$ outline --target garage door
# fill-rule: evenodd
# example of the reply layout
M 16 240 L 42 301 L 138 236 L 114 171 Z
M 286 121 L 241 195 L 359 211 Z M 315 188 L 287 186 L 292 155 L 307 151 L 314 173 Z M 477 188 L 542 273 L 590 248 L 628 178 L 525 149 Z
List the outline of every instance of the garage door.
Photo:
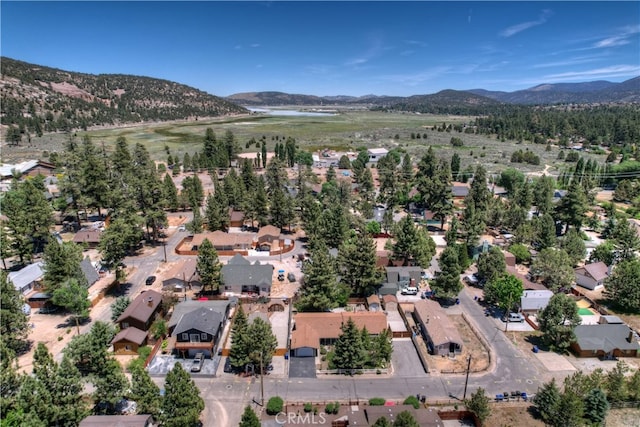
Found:
M 315 350 L 314 348 L 306 347 L 300 347 L 302 348 L 295 349 L 294 352 L 294 357 L 315 357 Z

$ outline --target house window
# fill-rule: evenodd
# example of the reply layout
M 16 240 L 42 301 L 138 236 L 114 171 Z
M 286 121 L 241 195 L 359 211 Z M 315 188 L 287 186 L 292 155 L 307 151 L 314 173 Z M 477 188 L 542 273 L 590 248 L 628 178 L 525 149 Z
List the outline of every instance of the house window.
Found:
M 205 333 L 201 333 L 201 340 L 203 341 L 207 341 L 207 334 Z
M 121 326 L 123 330 L 124 329 L 125 329 L 129 327 L 129 323 L 127 322 L 122 322 Z
M 128 345 L 125 345 L 124 349 L 127 351 L 131 351 L 132 349 L 131 350 L 131 345 L 127 344 Z
M 188 333 L 182 333 L 182 340 L 185 341 L 189 340 L 189 336 Z

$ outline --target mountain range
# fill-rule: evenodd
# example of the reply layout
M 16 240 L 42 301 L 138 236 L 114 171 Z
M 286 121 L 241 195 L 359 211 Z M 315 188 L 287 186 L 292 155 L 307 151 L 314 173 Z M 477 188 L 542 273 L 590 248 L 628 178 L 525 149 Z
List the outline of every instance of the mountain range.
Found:
M 151 121 L 194 120 L 201 118 L 248 113 L 246 106 L 358 106 L 371 109 L 456 114 L 484 114 L 513 105 L 579 104 L 608 103 L 640 103 L 640 76 L 620 83 L 605 81 L 574 83 L 545 84 L 514 92 L 490 91 L 482 89 L 461 90 L 444 90 L 437 93 L 405 97 L 368 95 L 359 97 L 347 96 L 319 96 L 278 92 L 249 92 L 220 97 L 183 84 L 149 77 L 118 74 L 90 74 L 67 71 L 29 63 L 1 56 L 0 81 L 0 124 L 15 127 L 37 134 L 50 131 L 62 131 L 100 125 L 104 126 Z
M 618 83 L 603 80 L 578 83 L 541 84 L 528 89 L 511 92 L 493 91 L 482 89 L 458 90 L 444 90 L 434 94 L 416 95 L 406 97 L 367 95 L 358 97 L 348 96 L 329 96 L 321 97 L 312 95 L 294 94 L 289 94 L 281 92 L 247 92 L 230 95 L 226 99 L 244 106 L 314 105 L 363 105 L 392 107 L 417 105 L 425 103 L 432 103 L 440 105 L 467 105 L 486 106 L 498 103 L 525 105 L 539 105 L 575 103 L 581 104 L 590 103 L 633 103 L 640 102 L 640 76 Z

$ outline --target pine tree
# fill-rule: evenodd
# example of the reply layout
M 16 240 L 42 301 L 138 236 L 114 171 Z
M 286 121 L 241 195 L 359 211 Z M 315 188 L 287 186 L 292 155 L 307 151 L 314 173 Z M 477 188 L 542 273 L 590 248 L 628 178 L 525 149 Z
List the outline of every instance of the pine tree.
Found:
M 83 391 L 84 385 L 79 371 L 69 358 L 65 356 L 57 368 L 51 391 L 52 400 L 55 411 L 55 417 L 48 421 L 55 425 L 78 425 L 89 413 L 89 409 L 83 397 Z
M 196 268 L 200 276 L 201 281 L 203 285 L 203 289 L 209 288 L 213 292 L 217 291 L 220 287 L 221 283 L 221 270 L 222 266 L 219 261 L 217 252 L 212 244 L 208 239 L 204 239 L 198 250 L 197 266 Z
M 368 296 L 373 294 L 379 287 L 382 281 L 382 277 L 377 267 L 376 246 L 374 241 L 365 233 L 360 232 L 350 239 L 344 241 L 339 250 L 338 257 L 338 263 L 340 272 L 341 282 L 348 286 L 352 295 Z
M 277 339 L 273 332 L 270 324 L 258 317 L 254 319 L 247 329 L 247 338 L 251 337 L 247 342 L 247 354 L 254 366 L 254 370 L 258 372 L 261 365 L 264 370 L 270 365 L 277 346 Z
M 585 418 L 595 425 L 601 425 L 605 419 L 610 407 L 605 395 L 603 391 L 599 388 L 591 389 L 584 400 L 584 414 Z
M 7 274 L 4 270 L 0 270 L 0 341 L 11 353 L 15 354 L 24 350 L 27 343 L 28 331 L 28 320 L 26 315 L 23 311 L 23 301 L 21 296 L 14 286 L 8 279 Z
M 146 370 L 140 367 L 136 367 L 132 372 L 131 383 L 131 396 L 137 405 L 137 414 L 149 414 L 157 418 L 160 413 L 162 398 L 159 387 L 154 383 Z
M 553 349 L 563 351 L 567 349 L 571 342 L 575 341 L 575 336 L 574 329 L 581 321 L 576 303 L 572 298 L 562 293 L 559 293 L 552 296 L 548 304 L 542 311 L 539 316 L 540 329 L 543 334 L 544 341 Z
M 231 346 L 229 356 L 231 366 L 236 369 L 242 369 L 250 362 L 249 353 L 249 344 L 250 338 L 247 333 L 248 327 L 247 317 L 241 304 L 236 311 L 231 331 Z
M 299 311 L 316 312 L 323 312 L 338 306 L 341 297 L 341 293 L 337 283 L 335 269 L 331 258 L 326 247 L 321 242 L 313 243 L 316 246 L 312 252 L 312 261 L 306 260 L 303 269 L 304 275 L 299 293 L 299 297 L 296 303 L 296 307 Z
M 72 314 L 75 320 L 78 335 L 80 333 L 79 325 L 81 319 L 88 317 L 89 309 L 91 307 L 91 303 L 88 299 L 88 291 L 86 287 L 82 285 L 75 279 L 71 278 L 66 280 L 61 286 L 53 292 L 52 302 L 55 304 L 63 307 Z
M 260 427 L 261 425 L 260 421 L 258 417 L 250 406 L 246 406 L 242 415 L 241 422 L 240 420 L 239 427 Z
M 51 238 L 45 248 L 43 256 L 44 266 L 44 271 L 43 283 L 45 290 L 52 293 L 64 283 L 67 279 L 74 279 L 84 286 L 89 286 L 81 269 L 80 265 L 83 259 L 82 254 L 82 247 L 73 242 L 65 242 L 59 243 L 55 239 Z
M 335 345 L 334 356 L 332 360 L 335 368 L 353 371 L 363 367 L 366 360 L 366 350 L 363 345 L 361 333 L 353 320 L 350 317 L 345 325 L 344 323 L 341 328 L 342 333 L 338 338 Z
M 551 423 L 556 419 L 560 405 L 561 395 L 559 390 L 555 382 L 555 377 L 550 382 L 543 384 L 537 391 L 533 401 L 536 406 L 541 417 L 545 423 Z
M 486 420 L 489 416 L 491 412 L 489 405 L 489 398 L 486 396 L 485 391 L 481 386 L 471 396 L 470 400 L 465 401 L 465 404 L 469 410 L 475 414 L 480 421 L 482 426 Z
M 418 423 L 410 412 L 406 411 L 402 411 L 397 415 L 395 421 L 394 419 L 393 427 L 419 427 Z
M 187 372 L 185 371 L 180 363 L 176 363 L 171 371 L 167 374 L 165 382 L 165 395 L 162 401 L 162 410 L 161 419 L 164 427 L 183 427 L 196 425 L 199 421 L 200 415 L 205 406 L 199 390 Z
M 116 404 L 124 398 L 129 388 L 129 382 L 127 378 L 124 374 L 120 364 L 116 359 L 109 358 L 99 374 L 95 376 L 93 382 L 95 389 L 92 397 L 98 406 L 98 412 L 105 414 L 113 414 L 115 410 Z
M 458 252 L 455 247 L 447 246 L 442 253 L 439 260 L 439 263 L 441 271 L 433 283 L 432 287 L 436 292 L 439 297 L 448 298 L 454 297 L 462 290 L 463 286 L 460 280 L 460 276 L 461 268 L 458 262 Z

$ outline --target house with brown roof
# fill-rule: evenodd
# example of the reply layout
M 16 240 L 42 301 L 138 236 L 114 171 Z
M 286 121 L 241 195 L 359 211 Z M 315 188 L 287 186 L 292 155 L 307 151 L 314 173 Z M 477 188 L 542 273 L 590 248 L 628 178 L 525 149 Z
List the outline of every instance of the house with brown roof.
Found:
M 209 240 L 218 252 L 227 252 L 246 251 L 252 248 L 253 244 L 254 235 L 243 233 L 227 233 L 219 230 L 213 232 L 201 233 L 194 235 L 190 243 L 191 251 L 197 251 L 199 247 L 205 239 Z
M 261 227 L 258 232 L 256 238 L 256 249 L 265 251 L 269 251 L 274 246 L 274 242 L 277 242 L 279 246 L 280 239 L 281 229 L 272 225 L 266 225 L 268 226 Z
M 234 209 L 230 207 L 229 210 L 229 215 L 230 221 L 229 226 L 232 227 L 241 227 L 244 223 L 244 219 L 245 215 L 244 212 L 235 210 Z
M 367 306 L 369 311 L 379 311 L 381 308 L 381 303 L 380 298 L 376 295 L 372 295 L 366 298 Z
M 122 330 L 131 327 L 135 327 L 143 331 L 148 331 L 151 325 L 162 312 L 162 294 L 153 290 L 149 290 L 142 293 L 132 301 L 122 314 L 118 317 L 117 322 Z
M 102 231 L 98 229 L 82 229 L 75 234 L 73 238 L 73 242 L 79 244 L 83 244 L 90 248 L 96 248 L 99 244 L 101 239 Z
M 361 331 L 365 326 L 370 335 L 375 336 L 388 329 L 387 316 L 381 311 L 372 312 L 362 311 L 360 312 L 334 312 L 300 313 L 295 314 L 293 320 L 294 325 L 291 335 L 290 349 L 292 357 L 316 357 L 321 346 L 334 344 L 342 333 L 342 327 L 350 318 Z
M 593 290 L 604 286 L 604 281 L 609 275 L 609 268 L 605 263 L 600 261 L 595 263 L 587 264 L 581 267 L 575 268 L 576 283 L 581 286 L 588 289 Z
M 138 353 L 138 349 L 146 344 L 147 340 L 147 332 L 134 327 L 129 327 L 122 330 L 115 336 L 111 342 L 114 348 L 114 353 L 120 354 L 137 355 Z
M 199 275 L 196 271 L 197 263 L 197 259 L 193 258 L 189 258 L 185 259 L 181 259 L 174 264 L 164 277 L 166 277 L 162 282 L 162 286 L 176 290 L 184 290 L 193 286 L 202 286 Z
M 427 344 L 430 353 L 436 355 L 460 354 L 462 350 L 463 341 L 455 325 L 437 301 L 428 299 L 424 299 L 416 302 L 414 305 L 414 316 L 420 328 L 422 334 Z

